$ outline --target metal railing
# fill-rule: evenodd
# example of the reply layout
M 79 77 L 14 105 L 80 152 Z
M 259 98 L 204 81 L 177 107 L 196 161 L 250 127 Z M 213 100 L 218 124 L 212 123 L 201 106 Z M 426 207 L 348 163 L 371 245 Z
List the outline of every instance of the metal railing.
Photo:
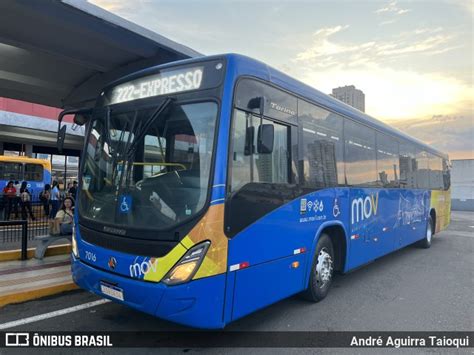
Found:
M 15 241 L 19 239 L 21 240 L 21 260 L 27 260 L 28 228 L 28 221 L 24 220 L 10 220 L 8 221 L 0 221 L 0 232 L 3 238 L 3 242 L 8 241 Z
M 52 206 L 50 201 L 41 201 L 37 196 L 33 196 L 29 204 L 23 203 L 18 197 L 14 200 L 8 200 L 0 197 L 0 250 L 6 250 L 21 249 L 22 260 L 26 259 L 28 242 L 35 244 L 34 239 L 36 236 L 47 235 L 49 232 L 49 226 L 52 219 L 49 215 L 52 213 Z

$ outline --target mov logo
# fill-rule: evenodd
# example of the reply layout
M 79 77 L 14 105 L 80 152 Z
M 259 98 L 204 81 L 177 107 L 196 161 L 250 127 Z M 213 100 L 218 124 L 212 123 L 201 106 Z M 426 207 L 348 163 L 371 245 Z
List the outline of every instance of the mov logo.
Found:
M 151 260 L 147 260 L 140 263 L 136 262 L 130 265 L 129 269 L 131 278 L 132 277 L 136 277 L 137 278 L 143 275 L 144 276 L 145 275 L 151 270 L 156 273 L 158 261 L 156 258 L 153 263 Z
M 364 220 L 370 218 L 373 214 L 374 216 L 377 214 L 378 206 L 378 191 L 377 193 L 369 195 L 364 198 L 357 198 L 352 200 L 351 209 L 351 224 L 357 223 Z

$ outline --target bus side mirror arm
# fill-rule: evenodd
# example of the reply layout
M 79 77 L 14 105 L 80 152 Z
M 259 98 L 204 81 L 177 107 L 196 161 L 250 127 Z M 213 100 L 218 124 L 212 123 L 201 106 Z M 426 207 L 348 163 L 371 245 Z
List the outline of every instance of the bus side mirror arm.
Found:
M 63 150 L 66 133 L 67 125 L 66 127 L 65 125 L 60 128 L 58 128 L 57 143 L 57 149 L 59 154 L 62 154 Z
M 248 109 L 253 110 L 258 108 L 260 116 L 263 116 L 264 112 L 264 103 L 265 99 L 264 96 L 258 96 L 260 97 L 255 97 L 249 100 L 247 107 Z
M 66 135 L 67 126 L 62 124 L 64 116 L 74 114 L 74 124 L 81 126 L 88 122 L 93 109 L 71 109 L 69 110 L 64 110 L 59 114 L 58 119 L 57 145 L 58 152 L 61 154 L 63 151 L 64 143 Z

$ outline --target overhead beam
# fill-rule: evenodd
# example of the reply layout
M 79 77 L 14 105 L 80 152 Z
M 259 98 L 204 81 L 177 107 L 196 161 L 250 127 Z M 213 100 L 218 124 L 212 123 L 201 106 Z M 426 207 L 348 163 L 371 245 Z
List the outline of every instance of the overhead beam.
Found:
M 1 0 L 0 5 L 0 96 L 58 107 L 71 107 L 91 106 L 103 87 L 119 77 L 150 66 L 201 55 L 192 49 L 108 12 L 83 0 Z
M 95 101 L 100 94 L 102 89 L 109 83 L 123 76 L 142 69 L 176 60 L 171 54 L 164 52 L 161 55 L 134 62 L 128 64 L 105 73 L 97 73 L 93 76 L 73 89 L 68 96 L 62 102 L 64 108 L 92 107 Z

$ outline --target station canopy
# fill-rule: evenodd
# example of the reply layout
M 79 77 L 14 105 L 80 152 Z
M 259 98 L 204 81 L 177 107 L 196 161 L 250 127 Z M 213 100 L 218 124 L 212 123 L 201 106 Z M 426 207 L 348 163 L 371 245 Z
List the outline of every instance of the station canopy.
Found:
M 22 0 L 2 0 L 0 4 L 1 19 L 0 24 L 0 96 L 61 108 L 72 108 L 92 106 L 102 87 L 110 81 L 134 71 L 150 66 L 187 58 L 201 56 L 198 52 L 124 19 L 85 1 L 69 0 L 44 0 L 40 1 Z

